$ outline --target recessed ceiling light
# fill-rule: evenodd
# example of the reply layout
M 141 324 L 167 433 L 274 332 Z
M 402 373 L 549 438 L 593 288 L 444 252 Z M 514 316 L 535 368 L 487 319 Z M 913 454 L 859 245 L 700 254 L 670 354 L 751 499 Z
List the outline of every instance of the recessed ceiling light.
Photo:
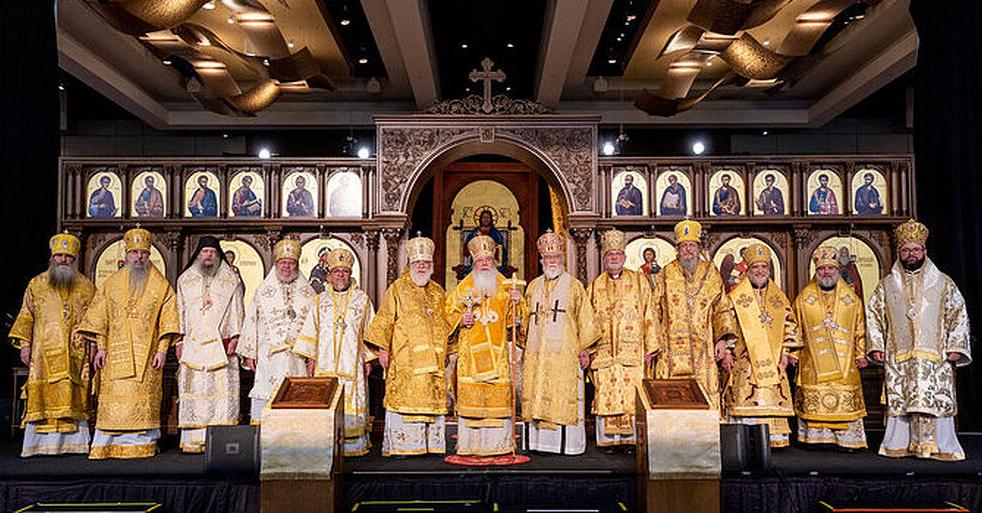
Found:
M 514 43 L 508 42 L 506 45 L 507 48 L 513 48 L 515 47 Z
M 864 19 L 865 15 L 863 14 L 858 14 L 852 17 L 855 20 L 859 20 Z
M 288 48 L 294 48 L 295 45 L 292 41 L 287 43 Z
M 230 136 L 226 133 L 223 133 L 222 136 L 223 139 L 228 139 L 229 137 Z
M 617 62 L 617 60 L 615 59 L 608 59 L 608 64 L 616 64 Z
M 263 149 L 260 149 L 257 156 L 261 159 L 267 159 L 271 158 L 272 155 L 269 149 L 265 148 L 261 148 Z
M 462 49 L 466 49 L 468 48 L 468 44 L 466 43 L 462 43 L 461 46 Z
M 631 22 L 629 21 L 625 21 L 624 25 L 627 26 L 629 26 Z
M 263 59 L 263 61 L 262 61 L 265 66 L 270 66 L 270 62 L 269 59 Z
M 360 58 L 358 61 L 359 64 L 366 64 L 368 63 L 368 59 L 366 58 Z
M 342 26 L 346 26 L 350 25 L 351 21 L 350 19 L 343 19 L 339 21 Z
M 63 84 L 58 84 L 58 90 L 63 91 L 65 90 L 65 88 Z
M 202 5 L 202 8 L 208 10 L 212 10 L 216 8 L 215 3 L 210 1 Z
M 624 39 L 620 36 L 616 38 L 616 41 L 620 42 Z
M 236 23 L 234 17 L 231 16 L 227 18 L 227 23 L 231 25 Z
M 512 87 L 511 89 L 511 86 L 506 86 L 506 91 L 511 91 Z
M 768 38 L 761 43 L 765 46 L 769 46 L 770 42 Z
M 636 19 L 636 15 L 627 15 L 626 20 L 628 22 L 634 21 Z
M 763 130 L 762 133 L 763 136 L 766 136 L 770 133 L 766 130 Z
M 162 60 L 162 62 L 163 64 L 168 66 L 172 64 L 172 61 L 169 59 L 166 59 Z
M 712 67 L 714 62 L 706 60 L 705 65 L 708 67 Z

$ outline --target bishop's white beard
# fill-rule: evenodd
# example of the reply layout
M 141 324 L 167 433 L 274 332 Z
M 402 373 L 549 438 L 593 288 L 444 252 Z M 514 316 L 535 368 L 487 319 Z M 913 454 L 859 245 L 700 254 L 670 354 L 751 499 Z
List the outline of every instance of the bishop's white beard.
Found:
M 482 270 L 484 271 L 474 270 L 473 273 L 473 279 L 475 292 L 477 292 L 483 296 L 488 297 L 496 295 L 498 286 L 497 279 L 497 273 L 495 269 Z
M 411 269 L 409 274 L 411 279 L 415 285 L 422 287 L 427 285 L 433 273 L 432 269 L 422 272 L 418 272 Z
M 816 279 L 817 282 L 822 289 L 829 290 L 835 287 L 837 282 L 839 278 L 836 274 L 828 277 L 817 276 Z
M 690 258 L 679 256 L 679 261 L 687 275 L 693 275 L 697 269 L 698 263 L 698 257 L 694 257 Z
M 763 276 L 765 277 L 760 278 L 750 275 L 749 278 L 753 287 L 758 289 L 763 288 L 767 285 L 769 278 L 768 276 Z
M 299 274 L 299 270 L 295 270 L 289 273 L 284 274 L 277 270 L 276 275 L 278 282 L 282 284 L 288 284 L 294 282 L 298 278 Z
M 77 275 L 73 264 L 56 264 L 53 260 L 49 264 L 48 274 L 49 284 L 57 288 L 71 288 L 75 281 Z
M 556 278 L 562 274 L 564 268 L 563 268 L 562 264 L 548 264 L 550 265 L 543 264 L 543 273 L 547 279 L 551 280 Z

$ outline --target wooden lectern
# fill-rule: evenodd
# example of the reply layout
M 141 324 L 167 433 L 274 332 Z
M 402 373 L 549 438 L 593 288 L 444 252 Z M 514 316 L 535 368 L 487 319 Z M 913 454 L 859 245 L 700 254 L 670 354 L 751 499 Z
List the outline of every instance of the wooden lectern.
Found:
M 703 392 L 695 380 L 654 380 L 646 379 L 638 391 L 637 400 L 638 441 L 637 464 L 639 507 L 648 512 L 664 512 L 685 511 L 689 513 L 719 513 L 720 452 L 719 413 L 711 409 Z
M 343 448 L 343 391 L 336 378 L 320 377 L 306 378 L 288 377 L 281 384 L 263 411 L 260 432 L 261 460 L 260 513 L 321 513 L 341 510 L 341 459 Z

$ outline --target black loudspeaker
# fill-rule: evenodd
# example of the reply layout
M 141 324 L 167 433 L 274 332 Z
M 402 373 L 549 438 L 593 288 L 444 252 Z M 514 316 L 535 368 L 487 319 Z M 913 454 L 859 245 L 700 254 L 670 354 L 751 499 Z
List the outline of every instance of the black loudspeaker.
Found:
M 720 433 L 722 471 L 726 473 L 749 472 L 770 472 L 772 464 L 769 440 L 769 429 L 767 425 L 722 424 Z
M 235 426 L 208 426 L 206 434 L 205 473 L 238 474 L 258 473 L 260 468 L 259 427 L 248 425 L 239 425 Z
M 722 471 L 725 473 L 732 473 L 749 470 L 748 431 L 745 425 L 739 424 L 722 424 L 720 427 L 720 439 L 721 461 Z
M 144 502 L 140 503 L 93 503 L 89 504 L 79 503 L 63 503 L 59 504 L 51 503 L 39 503 L 17 510 L 16 513 L 26 512 L 33 513 L 145 513 L 149 512 L 158 513 L 164 513 L 162 505 L 152 502 Z

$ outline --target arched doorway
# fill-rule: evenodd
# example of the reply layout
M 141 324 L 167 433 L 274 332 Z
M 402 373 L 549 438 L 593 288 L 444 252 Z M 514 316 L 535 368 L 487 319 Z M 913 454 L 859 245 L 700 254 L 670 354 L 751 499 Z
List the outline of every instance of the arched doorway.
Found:
M 476 233 L 490 234 L 500 246 L 496 256 L 502 274 L 528 280 L 538 274 L 537 237 L 548 229 L 564 232 L 566 225 L 566 210 L 562 195 L 538 170 L 519 160 L 501 154 L 475 154 L 452 161 L 434 163 L 427 179 L 414 194 L 410 207 L 410 237 L 415 236 L 417 231 L 433 238 L 437 246 L 434 262 L 434 280 L 448 288 L 453 286 L 471 270 L 471 262 L 465 246 Z

